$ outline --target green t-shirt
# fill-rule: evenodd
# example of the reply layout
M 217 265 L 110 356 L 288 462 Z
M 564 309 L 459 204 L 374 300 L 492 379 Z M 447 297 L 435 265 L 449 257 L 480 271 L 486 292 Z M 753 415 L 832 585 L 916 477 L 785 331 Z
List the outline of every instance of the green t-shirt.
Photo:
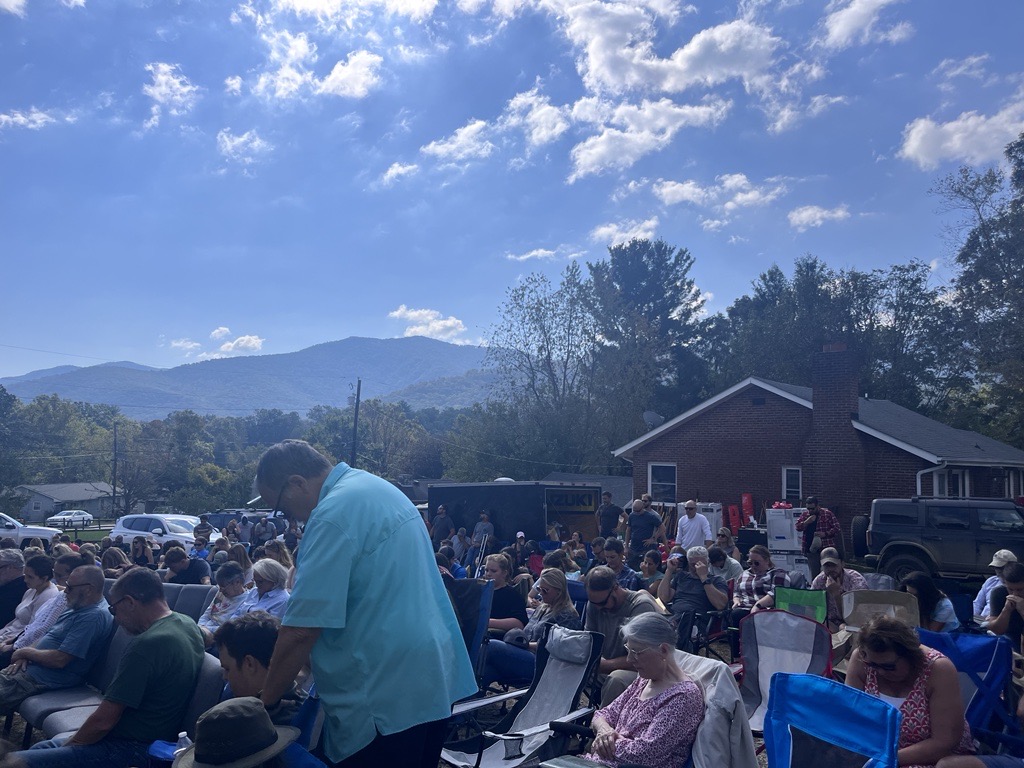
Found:
M 194 690 L 196 681 L 203 662 L 204 644 L 201 632 L 192 618 L 174 612 L 161 619 L 131 642 L 122 658 L 115 676 L 105 694 L 105 699 L 126 705 L 119 721 L 110 733 L 111 737 L 144 742 L 175 739 Z

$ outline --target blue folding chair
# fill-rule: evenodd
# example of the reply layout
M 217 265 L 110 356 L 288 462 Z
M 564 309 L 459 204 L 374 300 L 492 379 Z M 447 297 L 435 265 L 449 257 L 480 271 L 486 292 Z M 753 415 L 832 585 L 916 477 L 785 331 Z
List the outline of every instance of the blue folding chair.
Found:
M 769 700 L 764 722 L 764 737 L 768 764 L 774 768 L 896 768 L 900 727 L 902 717 L 898 709 L 876 697 L 829 679 L 809 674 L 776 673 L 771 678 Z
M 1013 647 L 1009 638 L 961 633 L 942 633 L 918 629 L 919 638 L 923 644 L 941 652 L 953 663 L 959 673 L 961 692 L 965 710 L 965 716 L 973 736 L 994 749 L 1001 748 L 1019 756 L 1024 756 L 1024 734 L 1016 717 L 1016 693 L 1012 684 Z

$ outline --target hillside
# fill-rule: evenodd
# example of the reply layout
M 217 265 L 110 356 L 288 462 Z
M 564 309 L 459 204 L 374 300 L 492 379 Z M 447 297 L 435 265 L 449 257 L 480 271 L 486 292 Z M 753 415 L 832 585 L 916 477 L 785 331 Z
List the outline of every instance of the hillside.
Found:
M 139 419 L 162 418 L 173 410 L 191 409 L 203 414 L 244 415 L 258 409 L 276 408 L 303 413 L 315 405 L 345 406 L 355 390 L 356 378 L 362 378 L 362 398 L 406 399 L 414 407 L 461 407 L 483 399 L 490 377 L 479 371 L 486 351 L 479 347 L 452 344 L 422 337 L 379 339 L 352 337 L 289 353 L 208 360 L 167 369 L 155 369 L 130 363 L 105 364 L 79 368 L 69 366 L 0 379 L 0 385 L 25 401 L 42 394 L 56 394 L 65 399 L 117 405 L 128 416 Z

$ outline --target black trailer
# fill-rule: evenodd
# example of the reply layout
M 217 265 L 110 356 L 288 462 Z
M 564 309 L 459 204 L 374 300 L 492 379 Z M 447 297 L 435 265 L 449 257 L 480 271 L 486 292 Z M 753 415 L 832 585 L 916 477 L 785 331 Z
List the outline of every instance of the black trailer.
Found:
M 472 535 L 474 527 L 479 521 L 481 512 L 488 511 L 497 539 L 507 543 L 514 541 L 517 531 L 523 531 L 527 539 L 540 541 L 549 538 L 548 528 L 557 523 L 563 539 L 568 538 L 575 529 L 583 532 L 586 541 L 596 535 L 595 513 L 600 503 L 601 486 L 589 484 L 542 481 L 500 481 L 479 483 L 433 484 L 428 486 L 428 507 L 431 521 L 441 503 L 445 506 L 456 528 L 465 527 L 468 535 Z

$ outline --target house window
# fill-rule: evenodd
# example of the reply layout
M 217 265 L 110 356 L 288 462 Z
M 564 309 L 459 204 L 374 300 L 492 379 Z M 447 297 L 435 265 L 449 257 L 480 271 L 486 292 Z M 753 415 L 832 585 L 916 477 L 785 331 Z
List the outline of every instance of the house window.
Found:
M 33 511 L 37 512 L 41 510 L 41 502 L 39 501 L 34 501 L 33 504 Z
M 803 499 L 802 488 L 802 467 L 782 467 L 782 497 L 785 501 L 792 502 L 799 502 Z
M 933 472 L 933 495 L 937 497 L 950 498 L 964 498 L 968 496 L 966 470 L 957 469 L 955 470 L 946 470 Z
M 649 476 L 648 483 L 648 490 L 654 502 L 676 503 L 676 464 L 660 464 L 650 463 L 648 467 Z

